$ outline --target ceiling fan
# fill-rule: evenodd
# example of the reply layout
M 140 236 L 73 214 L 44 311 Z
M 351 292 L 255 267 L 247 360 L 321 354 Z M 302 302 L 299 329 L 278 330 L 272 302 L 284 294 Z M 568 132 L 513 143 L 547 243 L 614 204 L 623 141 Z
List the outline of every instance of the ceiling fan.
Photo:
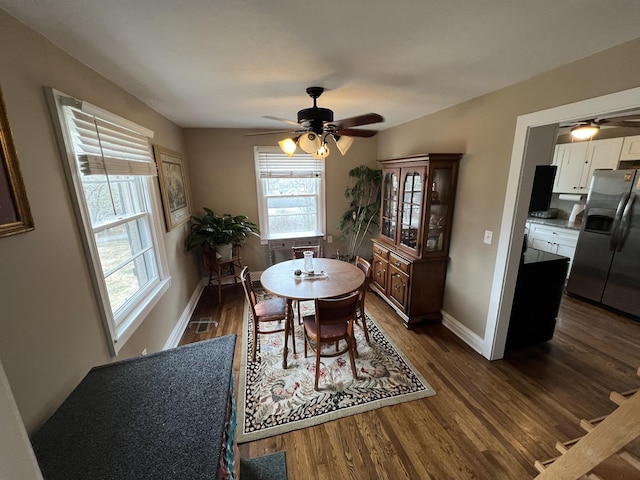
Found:
M 592 137 L 598 132 L 601 127 L 612 127 L 635 128 L 640 127 L 640 114 L 632 114 L 628 115 L 602 118 L 597 118 L 574 122 L 560 124 L 560 128 L 570 128 L 571 134 L 574 138 L 581 139 L 588 139 Z
M 300 110 L 297 115 L 297 122 L 291 120 L 270 116 L 263 117 L 286 123 L 296 127 L 291 130 L 285 130 L 255 133 L 247 135 L 261 135 L 283 133 L 289 133 L 298 134 L 293 138 L 288 138 L 278 142 L 283 151 L 291 156 L 298 146 L 307 153 L 319 158 L 325 158 L 330 153 L 326 141 L 327 137 L 332 137 L 343 156 L 353 142 L 353 137 L 372 137 L 379 133 L 375 130 L 353 128 L 374 123 L 384 122 L 384 118 L 380 115 L 375 113 L 369 113 L 334 121 L 332 109 L 317 107 L 317 100 L 324 91 L 324 87 L 307 87 L 306 92 L 313 100 L 313 107 Z

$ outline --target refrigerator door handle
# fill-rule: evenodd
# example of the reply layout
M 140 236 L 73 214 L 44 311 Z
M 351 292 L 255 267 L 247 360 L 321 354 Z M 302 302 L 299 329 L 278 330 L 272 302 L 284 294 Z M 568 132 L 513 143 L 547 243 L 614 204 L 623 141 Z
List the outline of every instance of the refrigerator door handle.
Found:
M 621 251 L 624 244 L 625 237 L 630 221 L 630 217 L 631 209 L 636 198 L 636 194 L 634 191 L 630 196 L 628 201 L 624 209 L 621 219 L 620 224 L 617 235 L 616 246 L 616 251 Z
M 625 193 L 620 200 L 616 210 L 610 238 L 609 249 L 611 251 L 615 251 L 617 247 L 618 235 L 622 218 L 624 208 L 626 203 L 629 198 L 630 193 Z

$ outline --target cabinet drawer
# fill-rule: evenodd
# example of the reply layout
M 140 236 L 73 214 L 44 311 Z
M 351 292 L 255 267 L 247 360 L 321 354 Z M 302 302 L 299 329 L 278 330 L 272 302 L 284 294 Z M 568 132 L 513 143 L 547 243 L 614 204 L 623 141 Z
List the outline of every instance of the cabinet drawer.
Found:
M 392 252 L 390 254 L 389 263 L 397 269 L 401 271 L 406 274 L 409 274 L 410 262 L 398 256 Z
M 530 223 L 529 231 L 529 235 L 534 238 L 538 238 L 538 239 L 575 247 L 577 243 L 579 232 L 575 230 L 532 223 Z
M 373 246 L 373 253 L 378 256 L 382 259 L 384 260 L 388 260 L 389 255 L 389 251 L 387 248 L 383 247 L 376 243 L 374 243 Z

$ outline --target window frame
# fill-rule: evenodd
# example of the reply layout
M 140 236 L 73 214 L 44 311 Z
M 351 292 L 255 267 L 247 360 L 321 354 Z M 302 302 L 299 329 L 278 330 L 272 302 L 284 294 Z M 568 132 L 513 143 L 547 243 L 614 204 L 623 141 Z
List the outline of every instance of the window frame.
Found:
M 146 212 L 142 216 L 148 216 L 148 228 L 154 252 L 156 278 L 141 288 L 125 303 L 116 317 L 112 309 L 95 235 L 102 229 L 102 225 L 93 226 L 85 198 L 80 167 L 65 116 L 64 107 L 73 104 L 73 108 L 81 109 L 87 113 L 106 121 L 146 136 L 150 153 L 150 160 L 155 170 L 155 165 L 150 140 L 153 136 L 153 132 L 130 121 L 46 86 L 45 92 L 53 120 L 60 152 L 79 232 L 91 278 L 92 285 L 107 338 L 107 342 L 112 356 L 116 356 L 125 344 L 168 290 L 171 282 L 163 235 L 163 212 L 159 197 L 157 182 L 153 176 L 140 176 L 134 177 L 141 186 L 143 199 L 146 205 Z M 128 216 L 128 222 L 138 215 Z
M 271 240 L 284 240 L 288 239 L 326 236 L 326 172 L 325 159 L 315 159 L 311 160 L 319 167 L 315 178 L 319 181 L 318 192 L 312 195 L 306 194 L 299 194 L 291 196 L 316 197 L 317 221 L 315 231 L 301 232 L 293 232 L 285 234 L 271 234 L 269 227 L 268 205 L 267 204 L 268 198 L 273 198 L 266 195 L 261 176 L 260 155 L 274 156 L 282 160 L 284 156 L 295 165 L 296 159 L 304 160 L 308 165 L 311 155 L 295 153 L 291 156 L 285 155 L 279 147 L 265 146 L 255 146 L 254 151 L 256 188 L 259 218 L 260 236 L 261 244 L 265 245 Z M 309 174 L 296 174 L 292 171 L 288 178 L 310 178 Z

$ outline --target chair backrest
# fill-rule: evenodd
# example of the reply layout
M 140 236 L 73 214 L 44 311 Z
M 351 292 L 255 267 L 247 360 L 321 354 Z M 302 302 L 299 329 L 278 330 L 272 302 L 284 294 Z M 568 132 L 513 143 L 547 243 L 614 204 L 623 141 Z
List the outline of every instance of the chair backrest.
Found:
M 251 313 L 254 319 L 256 318 L 255 307 L 257 301 L 255 292 L 253 288 L 253 285 L 248 265 L 247 267 L 246 265 L 242 270 L 240 275 L 243 288 L 245 292 L 245 296 L 249 304 Z
M 319 258 L 321 254 L 321 245 L 311 245 L 307 246 L 292 246 L 292 259 L 299 259 L 304 258 L 304 251 L 313 251 L 313 258 Z
M 355 265 L 364 273 L 365 277 L 365 284 L 367 284 L 370 278 L 371 264 L 366 260 L 359 256 L 358 257 L 357 255 Z
M 320 331 L 322 325 L 327 325 L 347 323 L 351 322 L 355 319 L 357 306 L 359 299 L 359 294 L 355 292 L 345 297 L 325 299 L 315 299 L 315 315 L 317 327 L 320 337 L 321 335 Z
M 356 260 L 356 266 L 364 273 L 365 277 L 364 282 L 362 286 L 359 290 L 360 300 L 361 305 L 364 307 L 365 296 L 368 288 L 372 272 L 370 262 L 364 259 L 357 255 Z

